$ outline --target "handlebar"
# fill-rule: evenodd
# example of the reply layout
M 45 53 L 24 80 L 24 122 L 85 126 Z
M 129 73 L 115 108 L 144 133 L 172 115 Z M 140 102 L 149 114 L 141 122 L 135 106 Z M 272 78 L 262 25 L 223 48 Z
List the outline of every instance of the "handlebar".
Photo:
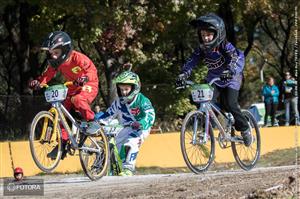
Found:
M 101 120 L 103 121 L 97 121 L 89 122 L 88 124 L 87 133 L 91 134 L 95 134 L 95 132 L 99 131 L 99 129 L 105 130 L 104 131 L 107 136 L 114 136 L 119 133 L 119 131 L 125 127 L 130 127 L 130 125 L 112 124 L 110 124 L 110 122 Z
M 73 81 L 68 81 L 63 84 L 66 86 L 70 86 L 74 84 Z M 45 84 L 41 84 L 40 87 L 41 88 L 45 88 L 43 87 L 47 88 L 50 86 L 46 83 Z
M 185 80 L 184 83 L 184 85 L 179 87 L 176 87 L 177 90 L 181 89 L 185 89 L 187 87 L 191 86 L 195 84 L 193 81 L 189 80 Z M 211 86 L 214 82 L 221 80 L 220 77 L 215 77 L 217 78 L 213 78 L 208 84 Z

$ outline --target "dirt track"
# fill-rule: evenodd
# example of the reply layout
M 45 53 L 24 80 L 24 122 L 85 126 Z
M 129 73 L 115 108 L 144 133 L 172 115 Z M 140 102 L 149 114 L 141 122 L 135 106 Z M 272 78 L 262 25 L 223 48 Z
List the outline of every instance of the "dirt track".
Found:
M 48 198 L 135 198 L 251 198 L 250 195 L 252 193 L 267 197 L 271 194 L 272 198 L 286 198 L 296 194 L 296 182 L 298 183 L 298 192 L 300 179 L 299 173 L 300 167 L 290 166 L 287 167 L 278 167 L 254 169 L 250 172 L 240 171 L 209 172 L 200 175 L 196 175 L 191 173 L 181 174 L 147 175 L 142 175 L 130 177 L 105 177 L 95 182 L 91 182 L 85 177 L 74 175 L 70 176 L 57 175 L 34 177 L 35 178 L 41 178 L 45 180 L 45 197 Z M 295 181 L 289 184 L 289 176 L 296 176 L 296 170 L 298 175 Z M 262 191 L 270 188 L 273 191 Z M 300 192 L 296 195 L 300 198 Z M 3 186 L 0 189 L 2 193 Z M 252 198 L 257 198 L 253 196 Z

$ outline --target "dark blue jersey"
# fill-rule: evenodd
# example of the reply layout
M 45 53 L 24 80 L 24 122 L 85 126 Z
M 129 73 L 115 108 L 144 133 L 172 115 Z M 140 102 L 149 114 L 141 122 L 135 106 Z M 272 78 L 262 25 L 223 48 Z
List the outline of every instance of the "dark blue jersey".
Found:
M 190 76 L 192 71 L 198 64 L 202 59 L 208 68 L 208 73 L 206 78 L 207 82 L 211 81 L 214 77 L 219 77 L 224 70 L 228 70 L 232 71 L 233 75 L 233 79 L 227 82 L 218 81 L 214 83 L 220 87 L 229 87 L 236 90 L 239 90 L 241 85 L 243 74 L 242 74 L 245 63 L 245 60 L 243 52 L 237 49 L 229 42 L 223 42 L 219 47 L 209 52 L 201 51 L 200 47 L 196 49 L 191 56 L 184 65 L 182 69 L 182 73 L 186 73 Z

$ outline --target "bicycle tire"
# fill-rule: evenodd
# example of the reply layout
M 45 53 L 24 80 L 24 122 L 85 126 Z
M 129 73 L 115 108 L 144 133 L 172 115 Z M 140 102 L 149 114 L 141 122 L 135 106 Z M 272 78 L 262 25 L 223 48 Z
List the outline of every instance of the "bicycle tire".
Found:
M 97 139 L 96 140 L 97 144 L 101 147 L 101 153 L 98 157 L 95 152 L 89 152 L 85 150 L 80 149 L 79 151 L 80 161 L 82 168 L 86 176 L 93 181 L 98 180 L 104 176 L 105 175 L 106 175 L 109 163 L 109 155 L 108 142 L 107 138 L 103 132 L 101 130 L 100 134 L 95 137 L 91 137 L 88 136 L 86 140 L 83 144 L 83 146 L 86 146 L 91 148 L 95 148 L 96 146 L 91 140 L 91 138 Z M 99 158 L 98 162 L 95 165 L 96 158 Z M 92 163 L 92 165 L 89 164 Z
M 197 111 L 193 111 L 189 113 L 188 113 L 185 118 L 183 122 L 183 123 L 180 136 L 180 141 L 181 151 L 185 162 L 187 166 L 190 170 L 196 174 L 198 174 L 207 170 L 212 163 L 214 159 L 215 153 L 215 141 L 212 127 L 210 124 L 209 131 L 209 132 L 207 140 L 209 142 L 202 144 L 198 143 L 196 144 L 192 144 L 190 140 L 187 144 L 185 137 L 188 136 L 189 125 L 190 121 L 193 126 L 195 121 L 191 121 L 195 116 L 198 121 L 202 130 L 199 135 L 197 139 L 200 143 L 201 136 L 204 132 L 203 128 L 205 124 L 205 118 L 206 116 L 202 113 L 204 112 Z M 197 155 L 194 155 L 190 156 L 189 153 L 189 148 L 192 148 L 190 147 L 195 147 L 194 151 L 198 150 L 199 151 Z M 193 161 L 193 157 L 199 158 L 201 162 L 200 158 L 204 158 L 206 160 L 202 163 L 194 163 Z M 191 132 L 190 138 L 192 139 L 193 132 Z M 193 146 L 189 147 L 186 145 L 189 144 Z M 210 145 L 206 146 L 203 144 L 209 144 L 210 142 Z
M 61 131 L 59 125 L 57 125 L 57 131 L 54 135 L 53 132 L 54 123 L 54 118 L 53 114 L 47 111 L 40 111 L 34 118 L 31 124 L 29 140 L 31 153 L 32 156 L 34 161 L 38 168 L 47 173 L 49 173 L 53 171 L 57 166 L 60 162 L 62 153 L 61 148 L 62 144 L 61 135 Z M 58 146 L 58 151 L 55 159 L 53 161 L 52 159 L 47 157 L 48 151 L 50 154 L 50 150 L 46 150 L 50 147 L 52 147 L 52 151 L 57 144 Z M 42 152 L 38 153 L 37 149 L 38 151 L 37 145 L 39 144 L 45 148 Z M 40 136 L 42 136 L 45 129 L 46 131 L 45 135 L 42 139 Z M 40 137 L 40 139 L 36 140 L 37 137 Z M 51 163 L 47 165 L 46 164 L 46 163 Z M 46 132 L 51 132 L 49 133 Z
M 252 114 L 248 111 L 246 110 L 241 111 L 246 118 L 248 122 L 251 126 L 252 131 L 251 132 L 253 139 L 253 141 L 249 147 L 248 147 L 243 144 L 241 144 L 234 142 L 231 143 L 231 147 L 232 149 L 233 155 L 238 165 L 243 169 L 247 171 L 252 169 L 256 164 L 260 157 L 261 143 L 260 135 L 260 131 L 256 121 Z M 246 154 L 246 158 L 243 158 L 242 154 Z M 232 136 L 236 136 L 233 130 L 232 135 Z

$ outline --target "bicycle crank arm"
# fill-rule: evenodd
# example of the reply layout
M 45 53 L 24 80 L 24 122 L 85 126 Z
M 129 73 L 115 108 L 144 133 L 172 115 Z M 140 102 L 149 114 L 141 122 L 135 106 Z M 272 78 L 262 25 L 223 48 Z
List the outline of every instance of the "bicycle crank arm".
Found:
M 87 147 L 82 146 L 84 147 L 80 147 L 79 150 L 84 150 L 88 152 L 91 152 L 100 153 L 100 151 L 101 150 Z
M 240 143 L 243 144 L 244 142 L 242 137 L 240 136 L 233 136 L 235 137 L 230 137 L 229 141 L 230 140 L 232 142 Z

